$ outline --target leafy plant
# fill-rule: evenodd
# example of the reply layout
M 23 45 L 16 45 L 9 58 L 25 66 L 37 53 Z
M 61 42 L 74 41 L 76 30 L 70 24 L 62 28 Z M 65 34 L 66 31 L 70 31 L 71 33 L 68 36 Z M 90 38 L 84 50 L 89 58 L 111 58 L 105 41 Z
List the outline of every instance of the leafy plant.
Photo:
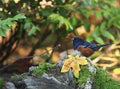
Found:
M 73 28 L 68 19 L 64 18 L 65 17 L 58 15 L 60 14 L 52 14 L 47 18 L 51 21 L 50 22 L 56 23 L 54 24 L 58 23 L 58 27 L 60 27 L 58 28 L 63 27 L 61 26 L 65 24 L 66 28 L 66 30 L 70 30 L 71 29 L 72 31 Z
M 15 20 L 22 19 L 26 19 L 23 22 L 22 20 L 23 25 L 22 29 L 27 29 L 27 34 L 30 36 L 37 35 L 38 31 L 40 35 L 40 33 L 43 32 L 44 29 L 42 29 L 43 26 L 46 27 L 50 25 L 51 23 L 52 27 L 52 28 L 49 29 L 53 32 L 55 32 L 58 28 L 61 29 L 65 29 L 66 31 L 59 32 L 59 34 L 63 34 L 63 32 L 68 34 L 70 31 L 74 32 L 73 28 L 74 29 L 76 29 L 76 27 L 83 25 L 86 29 L 87 32 L 89 32 L 90 27 L 89 29 L 90 24 L 95 24 L 95 28 L 93 32 L 93 33 L 86 37 L 87 41 L 91 41 L 94 40 L 98 43 L 99 43 L 103 44 L 104 42 L 103 38 L 106 38 L 110 40 L 115 41 L 115 36 L 112 32 L 111 27 L 120 28 L 119 23 L 120 25 L 120 21 L 117 19 L 120 19 L 120 11 L 119 7 L 116 7 L 114 2 L 116 1 L 114 0 L 109 1 L 97 0 L 84 0 L 77 1 L 79 0 L 57 1 L 59 0 L 50 1 L 50 5 L 48 2 L 49 1 L 42 2 L 44 1 L 37 1 L 33 0 L 30 2 L 21 0 L 21 1 L 16 2 L 16 4 L 15 5 L 14 1 L 10 1 L 8 7 L 2 5 L 0 5 L 4 7 L 2 13 L 8 15 L 9 17 L 8 13 L 4 12 L 4 9 L 8 10 L 8 12 L 12 13 L 11 16 L 17 14 L 19 15 L 11 20 L 12 19 L 6 19 L 6 21 L 2 22 L 4 26 L 1 27 L 0 34 L 1 36 L 5 36 L 4 29 L 11 29 L 9 28 L 13 25 L 13 21 Z M 24 16 L 20 15 L 16 12 L 21 10 L 25 12 L 23 13 L 27 16 L 27 20 Z M 26 3 L 24 4 L 26 5 L 22 8 L 23 7 L 15 8 L 17 7 L 17 3 L 20 4 Z M 28 7 L 30 7 L 29 10 L 34 12 L 30 13 L 28 10 L 24 9 Z M 8 8 L 12 8 L 13 7 L 16 9 L 12 10 Z M 4 0 L 2 2 L 3 4 L 5 3 Z M 61 27 L 66 26 L 63 28 Z M 36 15 L 31 15 L 34 14 Z M 9 26 L 8 24 L 9 22 Z
M 119 3 L 118 0 L 30 0 L 32 1 L 26 0 L 17 0 L 19 1 L 13 0 L 8 0 L 9 2 L 5 1 L 7 0 L 2 0 L 0 6 L 0 18 L 2 19 L 0 22 L 0 35 L 5 37 L 5 31 L 13 28 L 10 28 L 14 25 L 14 21 L 17 22 L 17 26 L 13 29 L 13 31 L 18 30 L 19 32 L 16 31 L 16 36 L 20 35 L 20 37 L 18 38 L 24 39 L 28 39 L 31 41 L 32 47 L 33 48 L 30 53 L 27 54 L 32 55 L 33 55 L 36 49 L 42 47 L 41 44 L 52 34 L 56 34 L 56 39 L 52 42 L 51 43 L 53 44 L 47 44 L 51 46 L 57 43 L 58 43 L 61 38 L 65 38 L 65 36 L 71 32 L 77 33 L 76 30 L 79 27 L 83 26 L 85 29 L 84 34 L 82 34 L 83 32 L 80 28 L 78 36 L 79 35 L 86 39 L 88 41 L 93 41 L 100 44 L 111 41 L 114 42 L 120 37 L 119 33 L 120 25 L 120 11 L 119 6 L 116 6 L 115 2 Z M 91 27 L 93 24 L 95 28 L 91 29 Z M 23 13 L 24 14 L 19 14 L 19 13 Z M 14 38 L 14 34 L 13 37 L 11 38 Z M 5 42 L 7 43 L 11 42 L 9 41 L 10 42 Z M 0 51 L 3 50 L 2 48 Z
M 12 18 L 8 18 L 4 20 L 1 20 L 0 23 L 0 36 L 5 36 L 3 37 L 7 36 L 5 34 L 5 30 L 10 30 L 13 25 L 14 25 L 14 21 L 17 21 L 21 19 L 25 19 L 26 17 L 22 14 L 18 14 Z

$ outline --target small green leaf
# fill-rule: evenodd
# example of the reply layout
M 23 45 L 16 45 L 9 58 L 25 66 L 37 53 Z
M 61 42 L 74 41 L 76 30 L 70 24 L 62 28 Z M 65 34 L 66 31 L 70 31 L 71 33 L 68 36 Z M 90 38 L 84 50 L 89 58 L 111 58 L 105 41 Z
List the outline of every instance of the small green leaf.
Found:
M 25 29 L 29 28 L 31 24 L 32 23 L 28 22 L 26 24 L 25 22 L 24 29 Z
M 12 19 L 16 20 L 21 19 L 25 19 L 26 18 L 23 14 L 19 14 L 13 17 L 15 18 Z
M 93 34 L 94 37 L 96 37 L 100 35 L 100 28 L 97 26 L 94 31 Z
M 5 1 L 6 0 L 1 0 L 4 5 Z
M 97 18 L 100 18 L 101 15 L 101 11 L 96 11 L 96 13 L 95 14 Z
M 5 32 L 1 29 L 0 30 L 0 36 L 6 37 L 6 36 Z
M 66 26 L 66 30 L 71 30 L 69 29 L 73 30 L 73 28 L 69 21 L 66 19 L 64 19 L 64 22 Z
M 103 16 L 108 19 L 110 14 L 110 12 L 108 11 L 104 11 Z
M 89 11 L 84 14 L 86 18 L 89 18 L 91 14 L 91 12 Z
M 90 36 L 87 36 L 86 41 L 90 42 L 94 39 L 92 35 L 88 35 Z
M 76 26 L 78 21 L 76 17 L 72 16 L 70 21 L 72 26 L 76 27 L 74 26 Z
M 101 39 L 103 38 L 97 37 L 95 38 L 94 38 L 97 43 L 104 44 L 104 41 Z
M 7 25 L 10 27 L 14 25 L 14 22 L 10 21 L 9 22 L 8 20 Z
M 113 35 L 109 32 L 108 31 L 104 31 L 102 34 L 103 36 L 114 41 L 115 39 Z
M 116 28 L 120 28 L 120 21 L 116 23 L 113 23 L 113 24 Z
M 102 34 L 103 33 L 106 27 L 106 22 L 102 22 L 100 26 L 100 30 Z
M 52 14 L 48 17 L 48 21 L 49 20 L 52 22 L 58 22 L 61 18 L 61 16 L 57 14 Z
M 60 18 L 58 26 L 60 28 L 64 23 L 65 22 L 63 18 Z
M 33 35 L 36 31 L 36 30 L 35 26 L 33 26 L 28 33 L 29 36 Z
M 115 24 L 116 22 L 117 24 L 120 19 L 120 15 L 117 15 L 117 16 L 110 18 L 109 23 L 108 21 L 108 26 L 114 25 L 112 24 L 114 23 Z
M 62 16 L 58 14 L 51 14 L 48 18 L 49 21 L 55 24 L 58 24 L 59 29 L 62 25 L 66 25 L 66 30 L 70 30 L 69 29 L 73 30 L 73 28 L 70 22 L 69 21 L 69 20 Z
M 2 26 L 3 31 L 4 30 L 10 30 L 10 27 L 8 25 L 4 24 Z
M 65 4 L 63 7 L 68 10 L 73 10 L 74 9 L 72 5 L 70 4 Z

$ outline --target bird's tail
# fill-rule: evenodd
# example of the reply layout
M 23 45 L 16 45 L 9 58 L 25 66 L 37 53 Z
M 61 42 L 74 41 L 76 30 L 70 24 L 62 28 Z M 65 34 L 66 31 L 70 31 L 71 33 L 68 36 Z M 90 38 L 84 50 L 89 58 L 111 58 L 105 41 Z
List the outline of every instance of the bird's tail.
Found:
M 107 44 L 100 45 L 97 47 L 101 47 L 111 45 L 111 43 Z
M 94 52 L 95 51 L 101 48 L 102 47 L 107 46 L 113 44 L 111 43 L 107 44 L 105 44 L 99 45 L 93 48 Z

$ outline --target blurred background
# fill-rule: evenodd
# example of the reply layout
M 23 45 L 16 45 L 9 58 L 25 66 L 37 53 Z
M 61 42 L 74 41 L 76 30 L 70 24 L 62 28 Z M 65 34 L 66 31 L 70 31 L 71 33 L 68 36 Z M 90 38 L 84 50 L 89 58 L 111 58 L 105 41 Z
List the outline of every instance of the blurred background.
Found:
M 113 44 L 107 47 L 101 49 L 94 54 L 90 57 L 95 65 L 107 70 L 112 77 L 117 80 L 120 80 L 120 0 L 1 0 L 0 3 L 0 69 L 4 68 L 6 66 L 11 64 L 15 66 L 12 67 L 19 72 L 26 72 L 30 66 L 39 64 L 45 62 L 57 63 L 61 58 L 60 59 L 60 54 L 64 56 L 64 55 L 69 54 L 72 50 L 73 52 L 73 46 L 71 41 L 68 37 L 69 34 L 74 33 L 75 35 L 80 37 L 89 42 L 92 42 L 97 44 L 112 43 L 114 43 Z M 56 47 L 59 43 L 62 46 Z M 9 70 L 12 69 L 9 65 Z M 20 60 L 18 61 L 15 60 Z

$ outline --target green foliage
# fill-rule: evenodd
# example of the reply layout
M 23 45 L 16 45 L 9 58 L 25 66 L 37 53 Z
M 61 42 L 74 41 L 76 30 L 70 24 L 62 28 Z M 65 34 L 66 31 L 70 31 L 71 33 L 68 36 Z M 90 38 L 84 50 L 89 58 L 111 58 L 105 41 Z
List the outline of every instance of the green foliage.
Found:
M 81 85 L 81 84 L 84 85 L 86 83 L 87 79 L 90 75 L 91 78 L 93 75 L 89 70 L 87 66 L 81 66 L 81 70 L 79 76 L 79 78 L 77 82 Z
M 26 18 L 23 14 L 19 14 L 17 15 L 12 18 L 8 18 L 4 20 L 1 20 L 0 23 L 0 36 L 4 36 L 5 37 L 6 36 L 4 31 L 6 30 L 10 30 L 12 28 L 10 27 L 14 25 L 14 21 L 17 21 L 21 19 L 25 19 Z
M 0 89 L 2 89 L 3 85 L 3 83 L 4 83 L 2 79 L 0 77 Z
M 113 41 L 115 40 L 115 37 L 108 31 L 103 29 L 106 29 L 107 25 L 107 22 L 102 22 L 101 25 L 96 27 L 93 33 L 93 39 L 95 39 L 95 41 L 99 43 L 104 44 L 104 42 L 102 38 L 101 39 L 102 36 L 107 38 Z M 101 37 L 100 38 L 100 36 L 101 36 Z
M 66 30 L 73 30 L 73 28 L 68 19 L 64 18 L 65 17 L 58 15 L 60 14 L 53 14 L 55 13 L 52 14 L 47 18 L 51 21 L 49 22 L 58 23 L 58 24 L 59 29 L 61 27 L 65 24 L 66 28 Z
M 15 75 L 11 76 L 11 81 L 15 82 L 20 81 L 22 80 L 22 76 L 17 74 L 13 74 Z
M 89 76 L 93 79 L 94 77 L 94 82 L 93 89 L 119 89 L 120 87 L 120 82 L 117 81 L 111 78 L 108 74 L 109 73 L 105 73 L 107 72 L 102 69 L 98 68 L 97 67 L 96 75 L 94 75 L 89 71 L 88 67 L 84 66 L 81 67 L 80 76 L 77 82 L 79 83 L 77 84 L 81 84 L 79 85 L 84 86 L 84 84 L 86 84 L 87 79 Z
M 42 63 L 44 64 L 40 64 L 39 66 L 32 70 L 33 74 L 37 75 L 41 75 L 46 72 L 47 72 L 49 68 L 53 66 L 52 64 L 48 63 Z
M 87 32 L 89 32 L 90 26 L 91 24 L 95 24 L 95 29 L 92 34 L 91 34 L 86 38 L 88 42 L 89 41 L 95 41 L 98 43 L 103 44 L 105 40 L 104 41 L 105 38 L 110 40 L 115 41 L 116 36 L 117 37 L 115 33 L 114 35 L 112 28 L 116 28 L 119 29 L 120 27 L 120 11 L 119 7 L 115 7 L 115 3 L 113 3 L 117 0 L 79 0 L 57 0 L 51 1 L 53 5 L 52 7 L 48 6 L 46 6 L 43 9 L 39 3 L 43 1 L 35 0 L 31 0 L 31 2 L 22 0 L 17 3 L 16 4 L 14 0 L 10 1 L 6 6 L 4 0 L 2 0 L 2 5 L 1 3 L 0 7 L 3 7 L 1 12 L 0 15 L 3 19 L 7 19 L 4 21 L 5 20 L 0 21 L 0 34 L 1 36 L 5 36 L 4 30 L 11 29 L 12 24 L 13 26 L 13 21 L 21 19 L 24 19 L 23 21 L 21 21 L 20 27 L 23 27 L 20 29 L 25 29 L 26 33 L 27 31 L 28 36 L 32 37 L 36 35 L 38 35 L 44 32 L 45 28 L 43 27 L 48 27 L 50 24 L 52 27 L 48 29 L 54 32 L 58 31 L 58 29 L 62 29 L 62 31 L 59 31 L 60 36 L 63 37 L 70 32 L 74 32 L 74 29 L 79 26 L 84 25 L 84 28 L 85 26 Z M 94 17 L 95 19 L 96 17 L 97 21 L 98 22 L 92 23 L 88 20 L 90 19 L 92 14 L 95 16 L 90 20 L 95 21 Z M 22 14 L 18 14 L 21 12 L 24 13 L 24 17 Z M 25 20 L 25 17 L 26 15 L 27 18 Z M 9 17 L 14 17 L 12 18 L 7 18 Z M 6 9 L 6 13 L 5 11 Z
M 119 89 L 120 87 L 120 82 L 114 80 L 106 73 L 107 72 L 103 70 L 99 68 L 98 67 L 95 78 L 94 88 L 92 89 Z
M 102 38 L 101 37 L 97 37 L 96 36 L 95 41 L 99 43 L 104 44 L 104 42 Z
M 24 29 L 26 29 L 28 36 L 32 36 L 33 35 L 38 31 L 40 31 L 40 28 L 39 27 L 34 25 L 31 20 L 30 18 L 26 18 L 24 26 Z
M 119 29 L 119 25 L 120 21 L 119 23 L 120 19 L 119 21 L 120 18 L 119 13 L 120 15 L 120 11 L 119 7 L 115 7 L 115 0 L 108 1 L 104 0 L 84 0 L 83 3 L 82 1 L 80 6 L 82 7 L 79 7 L 79 9 L 82 15 L 83 15 L 87 18 L 89 18 L 91 16 L 91 12 L 94 16 L 95 17 L 90 20 L 95 21 L 96 19 L 94 18 L 99 18 L 97 19 L 98 21 L 94 23 L 96 27 L 93 33 L 92 35 L 91 33 L 91 35 L 87 37 L 87 41 L 91 41 L 94 40 L 98 43 L 103 44 L 104 42 L 103 38 L 106 38 L 110 40 L 115 41 L 115 37 L 117 37 L 114 33 L 114 31 L 110 28 L 114 28 L 112 27 Z M 84 25 L 88 30 L 90 28 L 88 27 L 87 27 Z M 102 19 L 101 20 L 101 21 L 98 20 Z M 87 25 L 87 22 L 86 23 Z

